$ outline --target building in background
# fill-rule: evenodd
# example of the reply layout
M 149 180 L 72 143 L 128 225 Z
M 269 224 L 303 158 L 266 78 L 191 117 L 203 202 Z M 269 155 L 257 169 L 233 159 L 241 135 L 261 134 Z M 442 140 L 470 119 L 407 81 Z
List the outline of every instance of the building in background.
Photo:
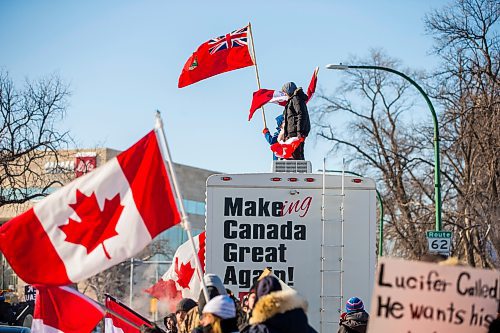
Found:
M 52 193 L 72 180 L 93 170 L 119 154 L 120 151 L 107 148 L 95 148 L 97 149 L 64 150 L 58 152 L 59 158 L 49 157 L 40 165 L 39 172 L 45 176 L 48 182 L 56 180 L 57 185 L 50 188 L 48 192 Z M 205 191 L 206 179 L 216 172 L 174 163 L 174 166 L 183 198 L 184 206 L 189 219 L 192 224 L 193 235 L 197 235 L 204 230 L 205 212 Z M 156 252 L 161 252 L 150 259 L 163 261 L 171 259 L 169 254 L 174 252 L 177 247 L 187 240 L 187 235 L 180 225 L 176 225 L 156 237 L 149 247 L 157 247 Z M 12 290 L 6 294 L 12 295 L 13 301 L 21 300 L 24 296 L 25 283 L 19 280 L 0 252 L 0 289 Z M 29 209 L 38 201 L 32 200 L 22 204 L 0 206 L 0 225 Z M 39 192 L 40 188 L 30 187 L 25 190 L 32 193 Z M 163 266 L 159 270 L 162 275 L 168 266 Z M 158 247 L 169 247 L 163 248 L 158 251 Z M 19 253 L 22 255 L 22 248 Z

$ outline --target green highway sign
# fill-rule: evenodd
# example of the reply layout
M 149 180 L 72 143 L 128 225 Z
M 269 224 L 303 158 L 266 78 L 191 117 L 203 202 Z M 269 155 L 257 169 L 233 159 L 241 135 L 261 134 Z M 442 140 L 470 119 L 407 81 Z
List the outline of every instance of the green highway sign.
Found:
M 452 232 L 450 231 L 427 231 L 426 234 L 427 238 L 452 238 Z
M 426 235 L 428 242 L 428 249 L 430 253 L 436 253 L 445 255 L 449 256 L 451 252 L 451 248 L 452 232 L 448 231 L 426 231 Z

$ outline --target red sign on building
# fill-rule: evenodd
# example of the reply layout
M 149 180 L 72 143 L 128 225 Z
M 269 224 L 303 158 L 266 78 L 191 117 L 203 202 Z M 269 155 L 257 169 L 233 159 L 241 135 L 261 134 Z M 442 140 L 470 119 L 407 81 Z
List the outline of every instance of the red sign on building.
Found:
M 90 152 L 92 153 L 78 153 L 76 154 L 75 165 L 75 178 L 77 178 L 95 169 L 96 167 L 96 153 Z

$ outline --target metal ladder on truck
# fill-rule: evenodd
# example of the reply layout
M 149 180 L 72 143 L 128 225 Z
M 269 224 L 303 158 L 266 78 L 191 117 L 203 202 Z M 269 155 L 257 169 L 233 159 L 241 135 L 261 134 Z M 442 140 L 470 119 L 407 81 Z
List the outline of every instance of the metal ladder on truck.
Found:
M 331 327 L 339 323 L 338 319 L 342 310 L 344 301 L 343 286 L 344 264 L 344 213 L 345 191 L 345 181 L 344 160 L 342 164 L 342 181 L 340 194 L 329 194 L 326 184 L 326 162 L 324 158 L 323 163 L 322 197 L 321 208 L 321 223 L 322 227 L 321 246 L 321 275 L 320 314 L 320 333 L 333 332 L 337 332 L 337 327 Z M 340 198 L 339 218 L 330 218 L 326 211 L 327 197 L 335 197 Z M 340 237 L 339 242 L 329 243 L 325 241 L 331 241 L 331 237 L 326 238 L 328 226 L 337 223 L 339 228 Z M 330 267 L 334 258 L 329 258 L 327 252 L 333 250 L 337 249 L 338 255 L 338 266 L 333 269 Z M 335 280 L 336 275 L 338 279 L 338 292 L 333 293 L 330 291 L 326 291 L 326 287 L 331 285 L 330 281 Z M 336 299 L 337 313 L 335 314 L 326 312 L 330 307 L 326 304 L 332 304 Z

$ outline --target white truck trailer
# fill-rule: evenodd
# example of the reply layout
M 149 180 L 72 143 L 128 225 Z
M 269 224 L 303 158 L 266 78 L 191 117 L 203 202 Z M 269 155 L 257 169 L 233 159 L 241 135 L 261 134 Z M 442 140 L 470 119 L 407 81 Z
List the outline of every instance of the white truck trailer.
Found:
M 308 314 L 310 325 L 320 332 L 337 332 L 339 313 L 344 311 L 345 300 L 353 296 L 361 298 L 367 307 L 370 303 L 376 262 L 376 195 L 375 184 L 373 179 L 326 173 L 310 173 L 310 162 L 296 161 L 292 166 L 293 172 L 274 172 L 281 167 L 289 168 L 292 161 L 278 161 L 271 173 L 239 174 L 223 174 L 210 176 L 207 181 L 206 242 L 206 272 L 218 274 L 223 280 L 224 284 L 238 295 L 248 292 L 254 281 L 266 267 L 270 267 L 276 275 L 306 298 L 309 304 Z

